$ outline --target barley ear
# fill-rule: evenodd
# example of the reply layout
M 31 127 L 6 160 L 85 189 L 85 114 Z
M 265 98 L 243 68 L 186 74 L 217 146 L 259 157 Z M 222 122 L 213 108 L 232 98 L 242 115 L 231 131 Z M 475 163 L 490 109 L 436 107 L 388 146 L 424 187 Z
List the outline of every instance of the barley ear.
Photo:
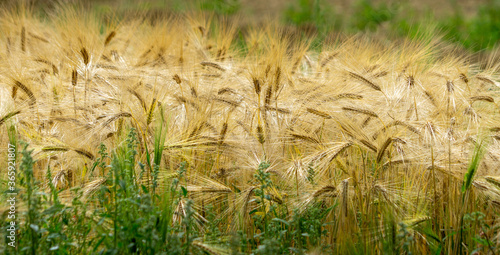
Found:
M 24 26 L 23 26 L 21 30 L 21 49 L 24 53 L 26 50 L 26 30 Z
M 390 136 L 384 143 L 378 151 L 377 159 L 377 163 L 379 163 L 381 161 L 386 149 L 390 145 L 393 140 Z
M 380 91 L 382 91 L 381 90 L 380 86 L 379 86 L 374 83 L 370 81 L 366 78 L 358 74 L 352 72 L 348 72 L 351 77 L 360 81 L 367 85 L 375 90 Z
M 325 112 L 311 108 L 306 108 L 306 109 L 308 112 L 321 117 L 327 119 L 331 119 L 332 117 L 332 116 Z
M 259 79 L 258 79 L 254 77 L 253 79 L 252 77 L 255 92 L 258 96 L 259 95 L 261 91 L 261 85 Z
M 259 142 L 259 143 L 264 144 L 265 140 L 265 138 L 262 126 L 260 125 L 258 125 L 257 128 L 257 134 Z
M 11 112 L 7 114 L 1 118 L 0 119 L 0 126 L 6 121 L 11 118 L 17 115 L 22 112 L 20 110 L 16 110 L 18 111 Z
M 182 82 L 180 77 L 178 76 L 180 75 L 175 74 L 173 77 L 173 79 L 176 83 L 180 85 L 181 83 Z
M 147 119 L 147 125 L 149 125 L 152 121 L 154 114 L 154 110 L 156 106 L 156 98 L 153 98 L 152 102 L 149 109 Z
M 116 35 L 116 33 L 117 32 L 113 31 L 109 33 L 105 40 L 104 46 L 107 46 L 110 42 Z
M 72 85 L 75 86 L 77 85 L 78 79 L 78 73 L 74 68 L 72 71 Z
M 30 105 L 34 105 L 36 103 L 36 99 L 32 91 L 22 83 L 16 80 L 14 86 L 19 88 L 25 92 L 31 100 Z
M 495 102 L 493 98 L 489 96 L 474 96 L 469 99 L 473 102 L 477 101 L 481 101 L 493 103 Z
M 89 54 L 85 47 L 82 47 L 80 51 L 81 54 L 85 65 L 88 65 L 90 61 L 90 59 Z

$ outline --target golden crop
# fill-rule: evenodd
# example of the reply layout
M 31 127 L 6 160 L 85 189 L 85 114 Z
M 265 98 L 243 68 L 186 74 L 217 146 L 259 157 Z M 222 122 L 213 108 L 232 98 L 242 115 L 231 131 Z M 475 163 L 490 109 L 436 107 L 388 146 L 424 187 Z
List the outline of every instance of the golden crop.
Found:
M 500 150 L 499 65 L 492 61 L 485 64 L 477 63 L 432 39 L 388 43 L 361 36 L 325 43 L 321 50 L 310 50 L 308 41 L 295 38 L 275 25 L 252 29 L 244 34 L 245 47 L 236 45 L 237 25 L 203 15 L 195 15 L 149 20 L 138 17 L 102 24 L 90 13 L 70 8 L 62 8 L 45 19 L 37 18 L 29 12 L 4 11 L 0 19 L 0 142 L 5 145 L 8 140 L 6 126 L 16 125 L 20 140 L 28 141 L 36 159 L 35 175 L 43 179 L 49 166 L 53 173 L 52 183 L 62 190 L 81 186 L 90 199 L 92 193 L 105 183 L 106 172 L 88 171 L 98 155 L 100 143 L 115 149 L 126 137 L 128 127 L 136 128 L 138 135 L 138 161 L 145 162 L 154 145 L 156 127 L 164 125 L 167 129 L 160 169 L 160 194 L 182 161 L 187 162 L 188 168 L 184 181 L 201 219 L 207 204 L 213 204 L 225 221 L 220 223 L 225 232 L 240 228 L 253 219 L 245 215 L 258 205 L 252 198 L 257 184 L 252 180 L 259 163 L 266 160 L 272 165 L 267 170 L 277 188 L 269 189 L 272 198 L 268 203 L 286 204 L 290 210 L 304 208 L 315 200 L 328 205 L 338 204 L 328 217 L 334 224 L 327 226 L 332 234 L 324 241 L 332 243 L 347 239 L 348 233 L 360 233 L 369 241 L 377 230 L 366 222 L 384 222 L 383 212 L 390 211 L 397 220 L 414 227 L 423 222 L 431 222 L 440 237 L 459 224 L 461 210 L 480 211 L 495 225 L 500 203 Z M 484 153 L 467 194 L 469 203 L 463 203 L 461 190 L 475 147 L 483 147 Z M 426 236 L 414 234 L 418 243 L 426 243 Z M 148 184 L 151 180 L 150 170 L 140 181 Z M 415 249 L 425 252 L 424 246 Z

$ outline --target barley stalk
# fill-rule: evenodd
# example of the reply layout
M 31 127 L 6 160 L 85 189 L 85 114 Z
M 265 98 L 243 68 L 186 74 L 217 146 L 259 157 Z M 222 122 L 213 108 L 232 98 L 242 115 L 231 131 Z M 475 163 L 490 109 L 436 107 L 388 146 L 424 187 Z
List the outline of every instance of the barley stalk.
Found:
M 379 86 L 360 75 L 352 72 L 348 72 L 350 76 L 362 82 L 370 87 L 375 90 L 380 91 L 382 91 L 381 90 L 380 86 Z

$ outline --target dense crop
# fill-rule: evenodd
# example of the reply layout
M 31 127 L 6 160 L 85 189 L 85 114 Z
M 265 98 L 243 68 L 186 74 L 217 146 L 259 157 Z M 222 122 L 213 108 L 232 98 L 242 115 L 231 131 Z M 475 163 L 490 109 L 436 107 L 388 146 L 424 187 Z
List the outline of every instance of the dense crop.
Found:
M 234 24 L 200 15 L 149 20 L 138 18 L 123 19 L 104 26 L 90 13 L 62 7 L 56 14 L 43 21 L 28 12 L 5 11 L 0 20 L 0 142 L 18 144 L 18 174 L 20 230 L 18 247 L 26 253 L 51 252 L 65 254 L 109 252 L 114 253 L 218 254 L 347 253 L 368 254 L 498 252 L 499 235 L 497 218 L 500 204 L 500 123 L 498 65 L 493 62 L 479 65 L 432 40 L 386 43 L 359 37 L 324 44 L 322 51 L 310 51 L 308 42 L 294 38 L 273 24 L 244 34 L 245 48 L 235 47 L 236 29 Z M 2 178 L 6 187 L 6 167 L 2 161 Z M 10 224 L 4 216 L 3 226 Z M 14 252 L 5 245 L 5 252 Z

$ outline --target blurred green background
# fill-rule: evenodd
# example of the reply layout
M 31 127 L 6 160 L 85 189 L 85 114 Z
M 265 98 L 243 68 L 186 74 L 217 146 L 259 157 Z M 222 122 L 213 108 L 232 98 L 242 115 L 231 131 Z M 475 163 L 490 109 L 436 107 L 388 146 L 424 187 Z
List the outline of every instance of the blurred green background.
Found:
M 148 1 L 126 0 L 83 0 L 67 0 L 66 2 L 78 4 L 87 8 L 93 9 L 104 16 L 113 13 L 119 17 L 138 12 L 146 13 L 152 17 L 180 14 L 197 10 L 212 12 L 217 16 L 223 16 L 239 24 L 239 28 L 244 32 L 247 27 L 263 25 L 270 20 L 278 20 L 289 30 L 296 34 L 306 36 L 316 35 L 313 45 L 319 46 L 329 36 L 342 34 L 346 35 L 360 33 L 370 34 L 379 38 L 393 40 L 397 38 L 408 37 L 413 38 L 427 35 L 442 36 L 445 41 L 457 45 L 467 51 L 477 52 L 490 50 L 496 48 L 500 37 L 500 0 L 439 0 L 401 1 L 337 0 L 207 0 L 203 1 L 195 0 L 152 0 Z M 45 10 L 53 8 L 60 1 L 34 0 L 33 3 L 37 10 Z M 0 0 L 0 2 L 7 3 L 18 2 L 11 0 Z

